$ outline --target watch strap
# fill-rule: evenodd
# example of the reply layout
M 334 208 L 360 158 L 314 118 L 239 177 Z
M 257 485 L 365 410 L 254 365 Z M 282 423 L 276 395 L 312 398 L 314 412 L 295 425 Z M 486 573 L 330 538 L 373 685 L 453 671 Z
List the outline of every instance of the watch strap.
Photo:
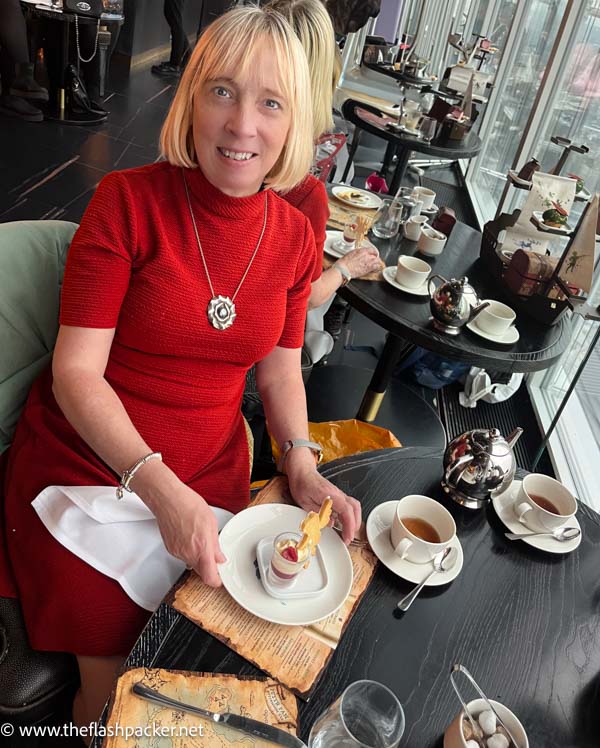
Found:
M 337 261 L 332 266 L 341 274 L 342 278 L 342 288 L 346 285 L 352 280 L 352 276 L 350 272 L 345 265 L 342 264 Z
M 305 447 L 313 451 L 316 459 L 316 464 L 319 464 L 322 458 L 322 447 L 318 443 L 299 438 L 285 441 L 281 448 L 281 453 L 278 465 L 277 467 L 279 472 L 284 473 L 285 460 L 290 450 L 296 447 Z

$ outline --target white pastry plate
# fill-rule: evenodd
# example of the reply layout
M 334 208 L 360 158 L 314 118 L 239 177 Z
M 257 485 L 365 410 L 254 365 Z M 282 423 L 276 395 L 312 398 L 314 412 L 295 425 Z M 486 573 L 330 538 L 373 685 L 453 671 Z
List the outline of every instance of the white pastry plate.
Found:
M 270 579 L 268 574 L 273 552 L 273 542 L 275 535 L 259 541 L 256 548 L 257 561 L 262 583 L 267 592 L 273 597 L 284 600 L 314 597 L 324 592 L 328 584 L 329 579 L 326 565 L 320 549 L 317 545 L 316 553 L 311 559 L 308 568 L 299 573 L 291 585 L 286 587 L 273 584 Z
M 384 279 L 392 286 L 408 294 L 416 296 L 430 296 L 427 287 L 427 282 L 418 288 L 407 287 L 399 283 L 396 279 L 396 266 L 387 266 L 382 272 Z
M 331 570 L 326 589 L 318 596 L 312 598 L 278 600 L 272 597 L 266 592 L 259 577 L 256 562 L 256 548 L 259 541 L 266 537 L 272 537 L 284 531 L 297 531 L 307 513 L 298 507 L 278 504 L 267 504 L 249 508 L 237 514 L 226 524 L 220 534 L 220 546 L 228 561 L 219 565 L 219 572 L 224 586 L 232 597 L 239 605 L 258 617 L 274 623 L 286 625 L 307 625 L 323 619 L 338 610 L 345 601 L 352 587 L 353 569 L 349 552 L 338 534 L 332 528 L 325 528 L 322 533 L 320 547 L 327 569 Z
M 329 255 L 338 258 L 338 259 L 343 257 L 355 247 L 353 245 L 343 250 L 339 250 L 333 246 L 336 241 L 342 238 L 343 232 L 336 230 L 326 230 L 326 239 L 324 245 L 324 252 Z M 361 248 L 366 247 L 377 249 L 366 237 L 361 244 Z
M 548 233 L 553 233 L 559 235 L 568 235 L 572 233 L 573 229 L 568 223 L 560 228 L 548 225 L 542 219 L 543 212 L 539 211 L 534 211 L 531 220 L 532 223 L 541 230 Z
M 534 532 L 518 521 L 514 508 L 522 481 L 516 479 L 508 489 L 498 496 L 492 499 L 492 504 L 499 518 L 509 531 L 518 534 L 524 534 Z M 537 549 L 554 554 L 563 554 L 572 552 L 580 545 L 582 538 L 581 534 L 574 539 L 562 542 L 550 537 L 523 537 L 523 542 Z M 569 519 L 568 525 L 582 529 L 577 519 L 574 517 Z
M 354 207 L 369 209 L 379 209 L 382 204 L 381 198 L 374 194 L 368 191 L 353 187 L 344 185 L 337 185 L 332 188 L 332 194 L 339 200 L 344 203 Z
M 584 186 L 580 191 L 575 194 L 575 200 L 578 201 L 586 202 L 590 200 L 591 198 L 591 194 Z
M 516 343 L 519 339 L 520 335 L 517 328 L 513 325 L 510 326 L 506 332 L 502 336 L 492 334 L 482 330 L 477 324 L 476 319 L 466 324 L 467 328 L 477 335 L 485 339 L 498 344 L 509 345 Z
M 400 558 L 395 552 L 391 542 L 390 532 L 393 518 L 398 501 L 388 501 L 376 507 L 369 516 L 366 527 L 367 535 L 371 548 L 380 561 L 395 574 L 408 581 L 415 583 L 420 583 L 432 569 L 432 564 L 416 564 Z M 450 582 L 459 575 L 463 565 L 463 551 L 459 540 L 456 536 L 449 545 L 457 549 L 457 556 L 455 564 L 449 570 L 433 575 L 425 586 L 441 586 Z

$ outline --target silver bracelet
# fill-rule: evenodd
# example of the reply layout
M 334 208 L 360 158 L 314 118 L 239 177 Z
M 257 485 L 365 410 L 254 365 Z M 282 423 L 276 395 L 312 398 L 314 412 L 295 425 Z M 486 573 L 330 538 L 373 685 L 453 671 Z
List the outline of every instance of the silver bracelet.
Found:
M 141 458 L 132 466 L 123 472 L 121 478 L 120 483 L 116 490 L 116 494 L 117 500 L 121 500 L 124 495 L 124 491 L 133 492 L 129 484 L 139 469 L 149 461 L 153 459 L 158 459 L 162 462 L 162 454 L 159 452 L 153 452 Z

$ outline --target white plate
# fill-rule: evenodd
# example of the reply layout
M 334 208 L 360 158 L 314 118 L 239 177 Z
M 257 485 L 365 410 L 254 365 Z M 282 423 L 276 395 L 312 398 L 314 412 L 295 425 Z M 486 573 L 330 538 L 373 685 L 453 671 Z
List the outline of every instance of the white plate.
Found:
M 492 499 L 492 504 L 499 518 L 509 531 L 518 534 L 524 534 L 532 531 L 519 522 L 514 511 L 514 507 L 522 481 L 516 479 L 508 489 L 498 496 Z M 581 534 L 574 539 L 562 542 L 551 537 L 523 538 L 523 542 L 537 549 L 554 554 L 563 554 L 572 552 L 580 545 L 582 538 Z M 577 519 L 574 517 L 569 519 L 568 525 L 582 529 Z
M 356 207 L 368 209 L 380 208 L 382 204 L 382 200 L 376 195 L 368 191 L 344 185 L 337 185 L 332 188 L 332 193 L 337 199 L 346 204 Z M 350 193 L 354 193 L 362 197 L 355 199 L 347 197 Z
M 353 245 L 346 249 L 342 250 L 337 249 L 332 245 L 343 236 L 343 232 L 335 230 L 326 230 L 326 240 L 324 244 L 324 252 L 329 255 L 338 258 L 338 259 L 343 257 L 355 247 Z M 365 238 L 361 244 L 361 248 L 370 247 L 374 249 L 377 249 L 374 244 Z
M 511 345 L 515 343 L 519 340 L 520 335 L 517 328 L 512 324 L 503 335 L 494 335 L 482 330 L 477 324 L 476 319 L 466 324 L 468 329 L 480 337 L 498 344 Z
M 422 207 L 420 211 L 422 215 L 423 214 L 431 214 L 436 213 L 439 211 L 439 207 L 434 203 L 430 208 L 426 208 Z
M 306 514 L 301 508 L 287 505 L 268 504 L 249 508 L 235 515 L 225 526 L 220 534 L 220 546 L 228 561 L 219 566 L 220 576 L 227 591 L 239 605 L 258 617 L 274 623 L 286 625 L 307 625 L 323 619 L 337 611 L 346 599 L 352 587 L 353 575 L 352 561 L 345 545 L 337 533 L 329 527 L 322 531 L 320 546 L 327 568 L 331 570 L 327 587 L 323 594 L 313 598 L 293 600 L 277 600 L 266 592 L 257 574 L 256 562 L 256 546 L 261 539 L 287 531 L 297 531 Z
M 375 508 L 369 516 L 366 527 L 369 543 L 374 553 L 385 566 L 400 577 L 414 583 L 420 583 L 432 569 L 432 564 L 416 564 L 402 559 L 395 553 L 391 542 L 390 533 L 391 525 L 398 501 L 388 501 Z M 425 586 L 439 586 L 449 583 L 459 575 L 463 565 L 463 551 L 459 540 L 456 536 L 449 545 L 457 550 L 456 562 L 451 569 L 433 575 Z
M 543 212 L 539 211 L 534 211 L 531 220 L 539 229 L 546 232 L 567 235 L 573 232 L 573 228 L 568 223 L 560 228 L 547 225 L 542 219 Z
M 384 279 L 392 286 L 408 294 L 419 296 L 429 296 L 426 281 L 422 286 L 415 288 L 407 287 L 399 283 L 395 278 L 397 266 L 387 266 L 382 272 Z
M 272 583 L 269 577 L 269 570 L 273 553 L 273 542 L 275 535 L 259 541 L 256 548 L 256 554 L 258 566 L 264 588 L 271 596 L 280 599 L 297 599 L 317 596 L 325 591 L 328 583 L 328 572 L 320 549 L 317 545 L 316 554 L 311 559 L 308 568 L 301 571 L 290 586 L 278 586 Z

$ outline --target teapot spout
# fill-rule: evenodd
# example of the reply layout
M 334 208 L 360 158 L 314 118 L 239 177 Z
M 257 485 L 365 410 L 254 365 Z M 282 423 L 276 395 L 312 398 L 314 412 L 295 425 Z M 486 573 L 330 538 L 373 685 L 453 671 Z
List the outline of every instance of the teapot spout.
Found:
M 512 449 L 516 443 L 523 433 L 523 429 L 521 427 L 517 427 L 506 439 L 508 446 Z
M 474 308 L 471 309 L 471 313 L 468 322 L 470 322 L 481 312 L 490 305 L 490 301 L 485 301 L 480 304 Z

